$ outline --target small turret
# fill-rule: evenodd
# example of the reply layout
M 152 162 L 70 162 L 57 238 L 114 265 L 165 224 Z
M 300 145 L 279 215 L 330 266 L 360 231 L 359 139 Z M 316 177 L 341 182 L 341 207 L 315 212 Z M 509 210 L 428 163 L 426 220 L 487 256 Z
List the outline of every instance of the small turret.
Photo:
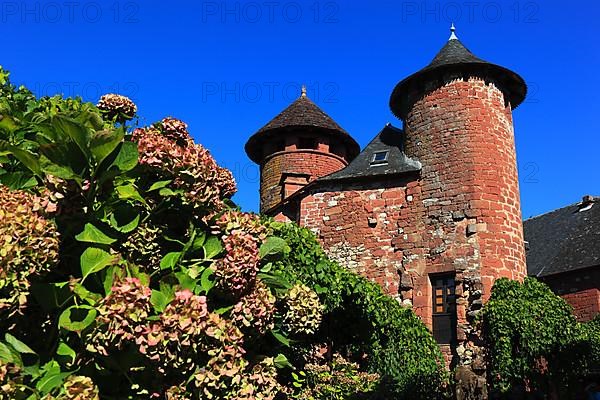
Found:
M 260 165 L 261 171 L 260 194 L 260 211 L 266 212 L 309 182 L 344 168 L 359 152 L 360 148 L 356 141 L 330 117 L 308 98 L 305 87 L 303 87 L 300 97 L 252 136 L 245 145 L 246 152 L 250 159 Z

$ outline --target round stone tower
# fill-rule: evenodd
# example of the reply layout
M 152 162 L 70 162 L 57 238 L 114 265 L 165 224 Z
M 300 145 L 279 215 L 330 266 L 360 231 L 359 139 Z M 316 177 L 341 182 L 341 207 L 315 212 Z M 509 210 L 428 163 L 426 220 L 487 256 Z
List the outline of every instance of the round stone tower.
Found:
M 359 152 L 359 145 L 349 134 L 307 97 L 305 88 L 303 86 L 301 96 L 249 139 L 245 146 L 246 152 L 250 159 L 260 165 L 260 211 L 266 212 L 311 181 L 344 168 Z
M 403 121 L 406 136 L 405 149 L 407 156 L 419 160 L 423 165 L 419 197 L 421 201 L 424 236 L 428 241 L 428 274 L 457 271 L 457 298 L 461 298 L 458 287 L 463 275 L 465 283 L 474 283 L 475 287 L 461 286 L 465 293 L 483 293 L 483 301 L 488 297 L 494 280 L 500 277 L 522 280 L 526 274 L 525 255 L 512 116 L 512 110 L 524 100 L 527 89 L 524 80 L 514 72 L 476 57 L 459 41 L 452 26 L 450 39 L 428 66 L 398 83 L 391 96 L 390 105 L 392 112 Z

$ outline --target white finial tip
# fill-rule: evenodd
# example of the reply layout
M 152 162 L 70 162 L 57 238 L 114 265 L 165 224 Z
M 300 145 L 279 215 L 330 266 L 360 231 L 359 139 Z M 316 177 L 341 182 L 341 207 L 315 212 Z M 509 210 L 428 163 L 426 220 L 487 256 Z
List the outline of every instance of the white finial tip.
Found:
M 458 40 L 458 38 L 455 33 L 456 29 L 453 23 L 451 25 L 450 31 L 451 29 L 451 34 L 449 40 Z
M 304 85 L 302 85 L 301 92 L 301 97 L 306 97 L 307 91 L 306 86 Z

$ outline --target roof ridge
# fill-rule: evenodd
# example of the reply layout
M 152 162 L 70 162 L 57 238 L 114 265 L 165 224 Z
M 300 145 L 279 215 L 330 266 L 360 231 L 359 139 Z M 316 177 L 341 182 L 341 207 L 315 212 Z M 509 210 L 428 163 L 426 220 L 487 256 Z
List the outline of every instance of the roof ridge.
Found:
M 558 212 L 567 208 L 579 205 L 583 202 L 580 199 L 580 201 L 560 207 L 556 209 L 549 211 L 545 212 L 545 213 L 530 217 L 522 221 L 525 222 L 542 217 L 548 215 Z M 595 199 L 597 199 L 600 197 L 598 196 L 591 196 Z

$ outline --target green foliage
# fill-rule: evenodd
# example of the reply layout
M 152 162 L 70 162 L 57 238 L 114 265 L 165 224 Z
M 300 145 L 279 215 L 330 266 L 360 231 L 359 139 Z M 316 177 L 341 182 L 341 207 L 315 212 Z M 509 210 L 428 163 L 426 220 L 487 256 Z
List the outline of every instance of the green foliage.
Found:
M 275 297 L 256 275 L 267 259 L 277 259 L 286 248 L 284 241 L 271 237 L 256 217 L 228 211 L 227 198 L 234 189 L 230 174 L 218 167 L 207 151 L 192 141 L 183 122 L 172 119 L 131 136 L 125 124 L 135 106 L 119 96 L 106 97 L 101 112 L 93 105 L 59 97 L 36 100 L 27 90 L 13 88 L 2 71 L 0 146 L 2 167 L 0 181 L 15 191 L 1 187 L 3 237 L 9 237 L 0 266 L 0 329 L 9 333 L 0 346 L 0 379 L 4 394 L 12 399 L 67 395 L 75 389 L 91 398 L 99 396 L 142 397 L 189 392 L 223 398 L 271 398 L 283 388 L 277 380 L 277 368 L 291 368 L 279 351 L 283 345 L 269 331 L 281 331 L 281 320 L 275 319 Z M 278 312 L 287 313 L 283 299 Z M 150 251 L 121 251 L 149 247 Z M 39 248 L 46 243 L 52 253 Z M 295 311 L 303 314 L 306 308 L 301 306 Z M 275 291 L 283 298 L 286 291 Z
M 371 371 L 379 373 L 387 383 L 393 397 L 399 399 L 434 399 L 440 396 L 448 379 L 439 347 L 425 326 L 410 309 L 404 308 L 394 299 L 384 294 L 380 286 L 348 271 L 328 260 L 313 234 L 307 229 L 291 224 L 270 223 L 275 234 L 286 239 L 291 250 L 282 260 L 275 262 L 273 268 L 291 281 L 301 281 L 316 291 L 325 307 L 324 322 L 319 336 L 322 341 L 331 345 L 331 351 L 352 355 L 366 364 Z
M 220 398 L 272 398 L 284 388 L 277 380 L 277 370 L 294 368 L 279 351 L 282 346 L 269 332 L 281 328 L 281 322 L 274 320 L 276 299 L 256 275 L 267 258 L 276 259 L 285 248 L 283 240 L 270 237 L 256 216 L 229 211 L 228 200 L 235 186 L 229 173 L 218 167 L 208 152 L 192 141 L 183 122 L 171 118 L 157 128 L 139 131 L 135 138 L 126 124 L 136 107 L 126 98 L 113 95 L 104 98 L 100 109 L 91 104 L 59 97 L 36 99 L 27 89 L 12 87 L 5 72 L 0 69 L 0 232 L 5 241 L 0 262 L 0 331 L 8 332 L 4 341 L 0 341 L 0 399 L 76 398 L 81 399 L 163 397 L 179 393 L 204 394 Z M 234 220 L 242 221 L 232 233 L 225 226 Z M 234 281 L 239 291 L 234 294 L 227 291 Z M 259 258 L 259 248 L 263 248 L 264 262 Z M 170 139 L 176 132 L 178 142 Z M 196 190 L 192 198 L 189 188 Z
M 302 388 L 300 392 L 293 397 L 294 399 L 317 400 L 338 400 L 355 399 L 353 400 L 383 398 L 378 392 L 379 374 L 371 374 L 364 372 L 360 372 L 358 364 L 349 362 L 338 354 L 335 354 L 330 363 L 325 365 L 319 364 L 309 364 L 305 366 L 305 371 L 295 375 L 295 383 L 297 387 Z
M 132 130 L 128 125 L 138 108 L 129 99 L 116 95 L 105 95 L 97 106 L 61 96 L 37 99 L 28 89 L 11 86 L 7 73 L 0 69 L 0 234 L 4 241 L 0 261 L 0 332 L 7 333 L 0 342 L 0 398 L 18 399 L 183 398 L 258 399 L 290 398 L 305 390 L 317 390 L 316 398 L 348 398 L 380 387 L 379 374 L 393 393 L 386 398 L 433 399 L 445 380 L 440 352 L 422 323 L 376 285 L 329 262 L 312 234 L 295 226 L 261 221 L 258 216 L 236 211 L 229 199 L 236 189 L 231 173 L 218 166 L 207 150 L 193 141 L 184 122 L 169 117 L 151 126 Z M 349 360 L 312 357 L 321 348 L 344 355 Z
M 600 371 L 600 314 L 595 319 L 586 323 L 579 324 L 579 339 L 576 344 L 576 349 L 574 349 L 572 359 L 579 360 L 583 374 L 588 375 L 598 374 Z
M 600 331 L 597 322 L 582 324 L 577 323 L 570 307 L 565 300 L 555 294 L 544 284 L 533 278 L 526 278 L 523 283 L 502 278 L 496 281 L 490 299 L 483 309 L 481 319 L 484 335 L 488 347 L 490 383 L 495 391 L 508 398 L 516 391 L 538 391 L 542 393 L 561 392 L 561 398 L 570 399 L 581 385 L 579 379 L 591 370 L 600 366 L 598 355 Z

